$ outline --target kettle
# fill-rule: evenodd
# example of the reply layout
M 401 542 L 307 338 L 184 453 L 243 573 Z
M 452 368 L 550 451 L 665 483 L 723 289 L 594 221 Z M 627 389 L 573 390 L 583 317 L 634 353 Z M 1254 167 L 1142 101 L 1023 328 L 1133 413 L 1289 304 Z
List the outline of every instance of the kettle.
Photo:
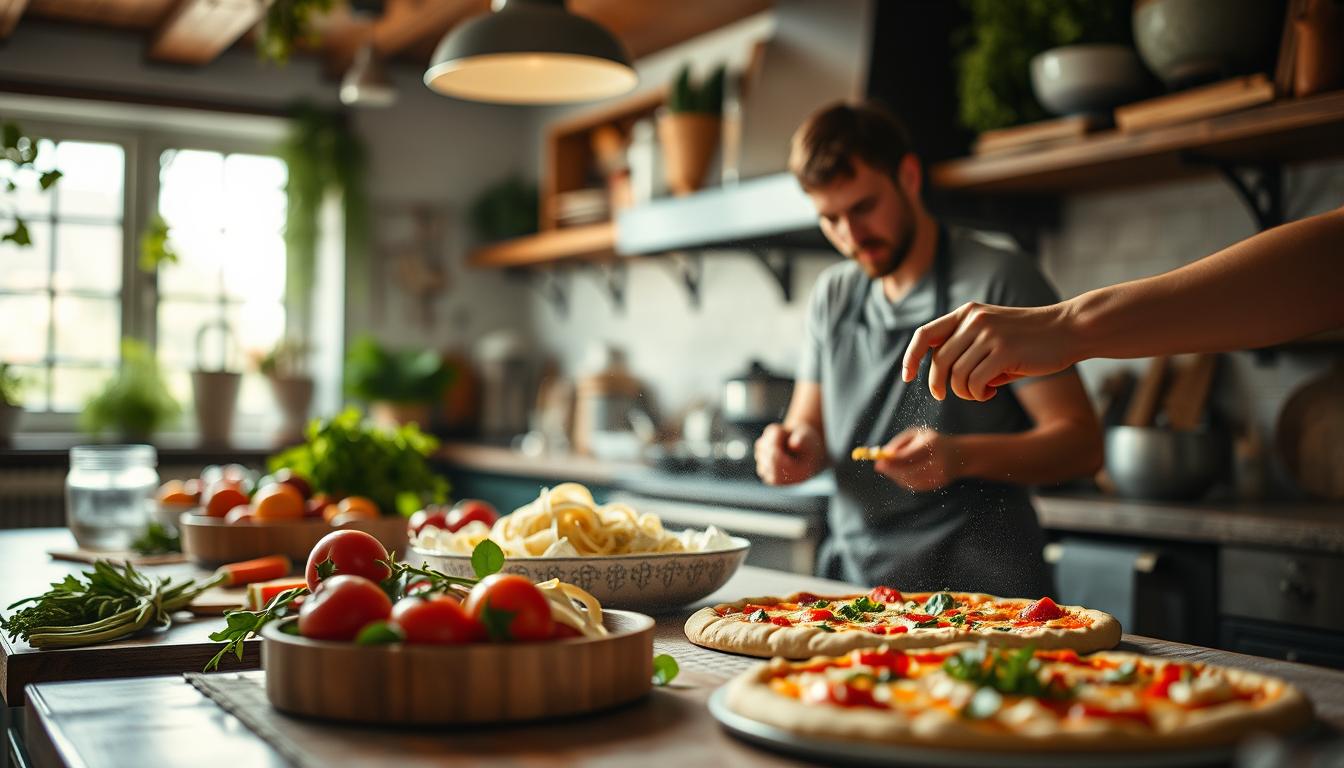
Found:
M 730 378 L 725 381 L 722 400 L 722 414 L 725 421 L 746 432 L 760 432 L 766 425 L 783 419 L 790 402 L 794 385 L 793 379 L 773 374 L 758 361 L 753 361 L 745 374 Z

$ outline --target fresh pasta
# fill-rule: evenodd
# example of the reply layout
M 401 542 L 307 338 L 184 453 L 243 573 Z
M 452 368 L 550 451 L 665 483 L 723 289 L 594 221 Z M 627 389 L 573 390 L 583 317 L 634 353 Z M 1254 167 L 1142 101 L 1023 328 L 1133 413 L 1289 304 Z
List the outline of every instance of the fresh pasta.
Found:
M 732 539 L 712 525 L 705 531 L 688 530 L 677 533 L 667 531 L 656 514 L 638 512 L 624 503 L 596 504 L 588 488 L 578 483 L 565 483 L 542 491 L 536 500 L 501 518 L 491 527 L 475 520 L 454 533 L 432 528 L 424 529 L 415 543 L 419 548 L 449 554 L 470 555 L 477 544 L 488 537 L 498 544 L 507 558 L 599 556 L 707 551 L 732 547 Z

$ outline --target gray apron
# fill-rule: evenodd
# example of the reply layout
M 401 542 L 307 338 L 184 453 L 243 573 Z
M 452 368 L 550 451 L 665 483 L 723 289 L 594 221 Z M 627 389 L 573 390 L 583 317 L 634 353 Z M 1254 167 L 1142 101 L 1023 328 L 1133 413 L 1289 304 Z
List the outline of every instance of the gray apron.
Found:
M 969 478 L 932 492 L 912 492 L 874 471 L 872 462 L 855 462 L 848 456 L 855 445 L 883 445 L 906 427 L 923 426 L 948 434 L 976 432 L 975 403 L 951 397 L 940 403 L 927 390 L 929 358 L 925 357 L 916 380 L 906 385 L 900 378 L 902 356 L 917 326 L 948 313 L 951 258 L 947 232 L 941 230 L 932 270 L 935 296 L 933 316 L 908 325 L 894 321 L 868 300 L 875 287 L 872 280 L 857 280 L 840 328 L 854 331 L 828 334 L 822 358 L 823 415 L 826 440 L 838 487 L 829 512 L 829 535 L 819 554 L 818 574 L 864 585 L 884 584 L 908 591 L 960 590 L 1012 596 L 1034 597 L 1052 593 L 1050 576 L 1041 556 L 1045 540 L 1024 487 Z

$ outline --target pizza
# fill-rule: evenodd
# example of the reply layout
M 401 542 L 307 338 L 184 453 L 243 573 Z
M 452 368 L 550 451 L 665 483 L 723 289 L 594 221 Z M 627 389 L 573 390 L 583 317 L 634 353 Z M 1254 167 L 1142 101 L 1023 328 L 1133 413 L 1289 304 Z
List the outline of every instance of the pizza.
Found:
M 904 745 L 965 750 L 1039 752 L 1146 750 L 1231 745 L 1251 731 L 1290 732 L 1312 723 L 1311 703 L 1296 689 L 1282 680 L 1246 671 L 1119 652 L 1100 652 L 1084 657 L 1068 649 L 995 648 L 983 643 L 959 643 L 908 652 L 885 646 L 799 662 L 778 659 L 761 664 L 731 681 L 724 694 L 727 708 L 741 716 L 810 738 L 854 739 Z
M 684 632 L 691 642 L 714 649 L 762 657 L 780 656 L 795 659 L 839 653 L 884 643 L 894 648 L 930 647 L 958 641 L 984 640 L 996 646 L 1033 646 L 1044 649 L 1069 648 L 1082 653 L 1111 648 L 1120 641 L 1121 625 L 1107 613 L 1078 606 L 1059 606 L 1049 597 L 1032 600 L 960 592 L 906 593 L 882 585 L 863 595 L 829 596 L 800 593 L 781 598 L 759 597 L 700 609 L 688 619 Z

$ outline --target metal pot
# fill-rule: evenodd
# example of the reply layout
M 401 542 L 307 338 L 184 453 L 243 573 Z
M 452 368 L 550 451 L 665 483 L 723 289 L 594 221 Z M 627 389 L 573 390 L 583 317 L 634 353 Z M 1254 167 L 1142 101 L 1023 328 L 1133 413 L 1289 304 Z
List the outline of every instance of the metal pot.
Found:
M 747 373 L 727 380 L 724 385 L 722 414 L 726 421 L 740 427 L 763 426 L 781 419 L 787 410 L 793 390 L 793 380 L 773 374 L 758 361 L 753 361 Z
M 1105 439 L 1105 468 L 1120 495 L 1132 498 L 1163 500 L 1191 500 L 1202 496 L 1218 478 L 1227 458 L 1226 444 L 1212 433 L 1205 431 L 1175 431 L 1159 428 L 1119 426 L 1107 429 Z

